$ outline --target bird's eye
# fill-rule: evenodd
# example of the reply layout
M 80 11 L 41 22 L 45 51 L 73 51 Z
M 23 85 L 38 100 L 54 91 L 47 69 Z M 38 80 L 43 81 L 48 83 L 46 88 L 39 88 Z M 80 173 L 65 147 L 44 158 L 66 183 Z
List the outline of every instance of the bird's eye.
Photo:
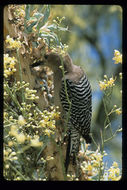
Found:
M 48 55 L 45 54 L 44 57 L 46 60 L 48 57 Z

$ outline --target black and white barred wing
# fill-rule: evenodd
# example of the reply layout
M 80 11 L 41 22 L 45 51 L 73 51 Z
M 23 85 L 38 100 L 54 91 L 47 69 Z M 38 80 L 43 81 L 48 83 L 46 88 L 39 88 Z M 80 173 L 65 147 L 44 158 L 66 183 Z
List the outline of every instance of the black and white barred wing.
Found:
M 67 94 L 68 92 L 69 100 L 71 101 L 70 120 L 71 122 L 86 140 L 90 132 L 90 128 L 92 111 L 92 101 L 91 103 L 92 94 L 91 87 L 89 82 L 86 76 L 85 75 L 79 80 L 80 81 L 76 83 L 68 79 L 66 80 L 67 88 Z M 62 83 L 62 87 L 60 95 L 61 96 L 61 100 L 63 107 L 63 108 L 67 113 L 69 109 L 69 105 L 66 97 L 64 81 Z

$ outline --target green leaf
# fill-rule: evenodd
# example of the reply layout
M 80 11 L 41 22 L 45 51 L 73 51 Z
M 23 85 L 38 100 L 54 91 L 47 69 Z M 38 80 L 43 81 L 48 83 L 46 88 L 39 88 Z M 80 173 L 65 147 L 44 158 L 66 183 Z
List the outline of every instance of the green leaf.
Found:
M 34 4 L 31 4 L 30 7 L 30 14 L 35 8 Z
M 36 21 L 37 21 L 37 18 L 33 16 L 31 17 L 30 17 L 29 21 L 33 21 L 31 20 Z
M 43 23 L 42 25 L 44 25 L 47 21 L 49 17 L 50 13 L 50 5 L 46 5 L 46 9 L 44 14 Z
M 44 15 L 44 14 L 38 12 L 34 14 L 34 18 L 35 17 L 38 19 L 42 17 L 43 19 Z
M 40 37 L 43 37 L 44 39 L 44 37 L 48 39 L 48 37 L 50 39 L 51 37 L 58 46 L 60 44 L 58 38 L 56 34 L 52 32 L 53 33 L 49 32 L 51 33 L 42 33 L 41 32 Z M 49 41 L 50 40 L 48 40 L 48 41 Z
M 60 44 L 59 40 L 57 36 L 53 31 L 51 34 L 55 40 L 56 44 L 59 45 L 60 45 Z
M 55 25 L 57 24 L 51 24 L 53 25 L 48 25 L 50 26 L 46 27 L 52 31 L 56 30 L 59 31 L 67 31 L 69 29 L 67 28 L 62 27 Z
M 42 12 L 42 11 L 44 7 L 44 5 L 38 5 L 38 9 L 37 10 L 38 12 Z
M 25 12 L 24 26 L 24 32 L 27 33 L 28 33 L 27 28 L 27 24 L 26 23 L 28 19 L 29 21 L 30 17 L 30 5 L 26 5 Z
M 68 27 L 66 28 L 60 27 L 58 26 L 59 31 L 68 31 Z
M 36 161 L 37 162 L 42 152 L 47 145 L 48 141 L 49 143 L 49 138 L 48 137 L 43 135 L 44 136 L 40 136 L 39 140 L 44 142 L 44 143 L 39 152 L 37 156 Z
M 99 174 L 94 175 L 96 176 L 91 176 L 92 181 L 98 181 L 99 175 Z
M 37 30 L 39 30 L 43 25 L 43 20 L 42 22 L 43 18 L 44 17 L 41 17 L 38 22 L 37 26 Z
M 25 20 L 29 20 L 30 16 L 30 5 L 26 5 L 25 14 Z
M 36 25 L 37 21 L 32 22 L 29 26 L 28 25 L 26 29 L 28 33 L 31 33 L 32 31 L 33 26 Z

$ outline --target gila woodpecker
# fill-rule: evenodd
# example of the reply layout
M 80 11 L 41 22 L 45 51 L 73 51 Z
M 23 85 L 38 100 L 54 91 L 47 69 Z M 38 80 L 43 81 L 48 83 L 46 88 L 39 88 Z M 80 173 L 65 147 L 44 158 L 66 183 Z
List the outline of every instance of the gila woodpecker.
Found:
M 49 66 L 52 69 L 54 77 L 54 101 L 55 105 L 58 105 L 65 113 L 67 117 L 69 113 L 68 126 L 68 131 L 67 129 L 68 138 L 68 144 L 66 154 L 65 168 L 67 173 L 68 165 L 69 167 L 70 158 L 72 158 L 74 163 L 79 150 L 80 142 L 80 138 L 81 136 L 85 139 L 86 143 L 91 143 L 90 130 L 92 111 L 92 93 L 90 84 L 84 72 L 81 67 L 73 64 L 72 60 L 68 54 L 66 55 L 62 58 L 64 69 L 64 76 L 63 78 L 63 73 L 61 69 L 60 70 L 61 63 L 61 59 L 59 55 L 55 53 L 47 53 L 44 57 L 44 61 L 43 61 L 45 66 Z M 36 66 L 40 64 L 41 63 L 36 63 L 32 66 Z

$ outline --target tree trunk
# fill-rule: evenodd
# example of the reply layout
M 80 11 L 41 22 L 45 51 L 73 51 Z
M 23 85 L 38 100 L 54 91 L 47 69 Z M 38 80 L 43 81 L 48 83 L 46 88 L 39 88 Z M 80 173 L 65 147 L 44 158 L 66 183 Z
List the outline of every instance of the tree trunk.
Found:
M 25 47 L 24 45 L 24 50 L 20 49 L 22 50 L 19 49 L 18 62 L 20 62 L 20 64 L 22 75 L 22 80 L 30 84 L 30 88 L 32 89 L 36 88 L 36 84 L 35 82 L 36 76 L 32 71 L 31 73 L 30 65 L 32 61 L 31 57 L 32 55 L 32 53 L 29 53 L 25 50 L 30 48 L 29 45 L 31 43 L 31 39 L 28 38 L 30 37 L 26 34 L 20 29 L 21 27 L 15 23 L 15 19 L 12 14 L 10 9 L 7 5 L 4 9 L 4 40 L 5 40 L 7 35 L 11 35 L 9 36 L 16 39 L 20 36 L 18 35 L 23 36 L 26 42 Z M 47 179 L 50 180 L 65 180 L 64 169 L 64 165 L 63 167 L 65 155 L 66 144 L 62 144 L 60 147 L 55 141 L 56 140 L 51 140 L 42 153 L 45 159 L 48 156 L 52 156 L 55 158 L 52 160 L 47 161 L 46 167 L 46 171 Z M 39 96 L 39 100 L 36 100 L 36 102 L 39 108 L 42 110 L 48 106 L 49 106 L 48 102 L 43 93 L 39 90 L 38 89 L 37 96 Z M 20 75 L 19 66 L 17 62 L 16 68 L 16 72 L 14 75 L 16 81 L 20 81 Z M 11 51 L 11 56 L 13 56 L 17 58 L 17 54 L 15 51 Z M 57 128 L 61 128 L 61 126 L 57 126 Z M 6 48 L 5 46 L 5 50 L 6 52 Z M 57 136 L 59 136 L 58 133 Z M 32 51 L 33 52 L 33 48 Z

